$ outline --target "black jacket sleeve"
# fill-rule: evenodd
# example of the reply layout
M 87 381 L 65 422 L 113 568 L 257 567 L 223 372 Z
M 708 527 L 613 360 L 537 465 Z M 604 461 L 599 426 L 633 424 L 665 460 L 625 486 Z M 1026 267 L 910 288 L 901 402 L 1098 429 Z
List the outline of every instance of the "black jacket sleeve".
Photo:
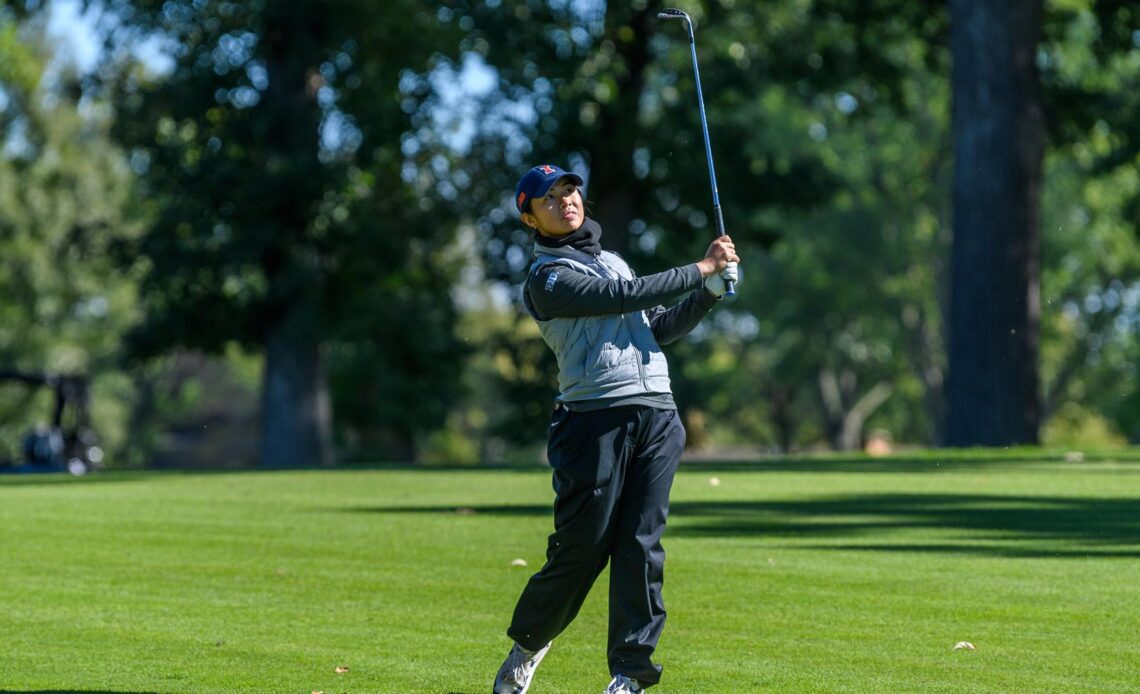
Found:
M 592 277 L 567 265 L 553 262 L 542 266 L 527 279 L 527 291 L 532 305 L 541 319 L 593 316 L 619 314 L 651 309 L 703 286 L 703 278 L 696 263 L 629 280 Z
M 659 345 L 669 344 L 689 333 L 718 302 L 718 298 L 702 288 L 694 291 L 682 302 L 668 309 L 658 306 L 646 312 L 654 336 Z

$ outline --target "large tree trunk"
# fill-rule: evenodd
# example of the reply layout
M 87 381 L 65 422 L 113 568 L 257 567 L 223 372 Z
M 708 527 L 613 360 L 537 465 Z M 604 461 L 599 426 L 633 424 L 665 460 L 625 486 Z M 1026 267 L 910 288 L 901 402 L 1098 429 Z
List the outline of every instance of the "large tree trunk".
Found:
M 1040 411 L 1038 379 L 1040 238 L 1039 233 L 1039 195 L 1042 169 L 1043 125 L 1035 60 L 1041 25 L 1041 0 L 1008 0 L 1001 2 L 957 0 L 951 1 L 951 30 L 954 146 L 953 241 L 949 338 L 948 410 L 945 443 L 952 446 L 1029 444 L 1037 442 Z
M 258 137 L 265 151 L 267 171 L 273 182 L 273 198 L 267 209 L 273 241 L 261 255 L 262 268 L 270 286 L 265 331 L 265 365 L 263 385 L 261 466 L 266 467 L 305 467 L 331 464 L 331 409 L 320 341 L 320 323 L 317 318 L 323 287 L 316 246 L 306 234 L 315 201 L 320 199 L 322 165 L 318 158 L 321 111 L 315 96 L 323 84 L 318 68 L 326 27 L 317 3 L 308 1 L 299 3 L 269 3 L 264 14 L 268 84 L 262 96 L 271 115 Z
M 321 347 L 314 337 L 292 334 L 284 327 L 273 328 L 267 339 L 263 388 L 261 466 L 271 468 L 292 468 L 330 465 L 333 461 L 330 448 L 331 410 Z

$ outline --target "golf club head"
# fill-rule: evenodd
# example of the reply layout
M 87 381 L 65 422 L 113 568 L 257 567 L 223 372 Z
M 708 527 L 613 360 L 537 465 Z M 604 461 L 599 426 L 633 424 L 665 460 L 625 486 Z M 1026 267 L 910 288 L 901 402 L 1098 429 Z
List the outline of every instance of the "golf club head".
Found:
M 666 8 L 658 13 L 658 19 L 683 19 L 691 21 L 689 15 L 680 9 L 672 8 Z
M 663 20 L 680 19 L 685 21 L 691 45 L 695 41 L 693 24 L 690 16 L 685 12 L 679 9 L 673 8 L 667 8 L 657 13 L 658 18 Z

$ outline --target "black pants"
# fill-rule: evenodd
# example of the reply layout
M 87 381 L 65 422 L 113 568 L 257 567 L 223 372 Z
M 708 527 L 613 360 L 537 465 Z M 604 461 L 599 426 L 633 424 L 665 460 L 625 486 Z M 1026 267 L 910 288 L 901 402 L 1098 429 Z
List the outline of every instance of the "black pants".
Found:
M 575 617 L 598 575 L 610 561 L 608 657 L 611 675 L 622 674 L 648 685 L 657 683 L 662 669 L 651 661 L 666 618 L 661 592 L 665 554 L 661 542 L 668 512 L 670 490 L 686 438 L 677 411 L 634 406 L 575 413 L 558 406 L 552 417 L 548 448 L 555 493 L 555 532 L 548 537 L 547 562 L 529 581 L 516 606 L 508 635 L 527 649 L 537 650 L 560 634 Z

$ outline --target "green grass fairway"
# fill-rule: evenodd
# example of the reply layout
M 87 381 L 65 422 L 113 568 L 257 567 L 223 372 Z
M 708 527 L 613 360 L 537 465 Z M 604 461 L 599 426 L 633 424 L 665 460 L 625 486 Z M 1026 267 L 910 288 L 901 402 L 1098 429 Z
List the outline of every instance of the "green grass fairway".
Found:
M 524 469 L 382 469 L 218 474 L 108 473 L 86 478 L 0 476 L 0 692 L 271 692 L 485 694 L 509 643 L 503 634 L 519 590 L 542 562 L 551 522 L 549 473 L 537 466 Z M 670 616 L 658 655 L 666 670 L 658 694 L 734 692 L 1140 692 L 1140 453 L 1066 459 L 1063 455 L 1023 452 L 927 453 L 904 459 L 819 458 L 736 464 L 687 464 L 674 486 L 665 591 Z M 605 574 L 575 623 L 558 639 L 540 670 L 530 694 L 601 692 L 609 679 L 605 659 Z

